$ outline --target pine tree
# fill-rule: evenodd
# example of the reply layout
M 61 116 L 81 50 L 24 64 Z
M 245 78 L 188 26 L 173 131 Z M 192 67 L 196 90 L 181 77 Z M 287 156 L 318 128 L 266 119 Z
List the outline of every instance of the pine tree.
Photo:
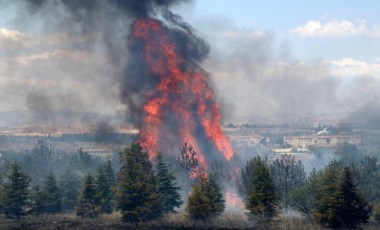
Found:
M 343 170 L 343 162 L 332 161 L 326 168 L 321 171 L 319 176 L 316 197 L 315 196 L 316 204 L 316 209 L 314 212 L 316 219 L 323 225 L 329 226 L 333 222 L 335 221 L 336 215 L 336 208 L 338 204 L 337 195 L 339 188 L 339 180 Z
M 72 170 L 68 169 L 66 169 L 64 173 L 60 176 L 59 185 L 61 193 L 62 199 L 62 211 L 66 212 L 70 212 L 74 210 L 78 196 L 80 192 L 80 188 L 82 182 L 78 175 L 75 174 Z
M 161 216 L 163 211 L 162 202 L 159 194 L 157 191 L 156 180 L 152 169 L 152 165 L 148 158 L 147 152 L 143 152 L 141 146 L 138 144 L 132 144 L 130 148 L 126 148 L 123 152 L 120 153 L 121 164 L 121 168 L 118 174 L 118 178 L 116 190 L 116 195 L 118 207 L 121 211 L 124 221 L 129 222 L 141 222 L 155 219 Z
M 354 181 L 353 174 L 350 167 L 344 167 L 343 173 L 336 196 L 337 204 L 335 208 L 335 217 L 331 219 L 329 225 L 333 228 L 345 228 L 354 229 L 362 223 L 367 223 L 371 209 L 363 194 L 358 191 L 357 185 Z
M 276 215 L 277 211 L 277 199 L 276 192 L 273 180 L 269 172 L 269 169 L 265 161 L 259 157 L 255 157 L 252 162 L 253 166 L 252 171 L 251 169 L 252 174 L 249 178 L 248 191 L 246 201 L 246 208 L 255 216 L 266 219 L 270 219 Z
M 76 211 L 78 216 L 87 217 L 91 217 L 91 218 L 99 216 L 98 215 L 98 211 L 99 201 L 97 200 L 95 183 L 94 182 L 94 177 L 89 173 L 84 179 L 84 184 L 82 188 L 80 196 L 77 203 Z
M 205 191 L 202 184 L 198 183 L 197 183 L 192 186 L 192 190 L 191 193 L 188 198 L 188 203 L 186 209 L 188 213 L 190 218 L 194 220 L 205 220 L 210 217 L 211 213 L 211 206 L 210 201 L 206 195 Z
M 225 201 L 219 185 L 216 180 L 215 176 L 211 174 L 208 179 L 204 187 L 204 191 L 206 196 L 210 202 L 210 214 L 211 216 L 215 216 L 219 215 L 224 212 L 225 206 Z
M 31 213 L 36 214 L 40 214 L 44 213 L 46 209 L 45 206 L 45 194 L 41 186 L 38 185 L 33 188 L 31 196 L 32 198 L 33 203 L 31 211 Z
M 4 184 L 4 188 L 3 201 L 4 207 L 3 207 L 5 215 L 9 218 L 15 218 L 19 219 L 27 214 L 30 208 L 30 202 L 29 185 L 31 180 L 29 176 L 23 171 L 21 167 L 16 161 L 11 164 L 11 168 L 7 176 L 7 180 Z
M 156 164 L 157 176 L 156 174 L 157 182 L 157 191 L 160 195 L 161 199 L 162 199 L 164 212 L 168 213 L 169 212 L 175 212 L 173 208 L 179 207 L 183 202 L 181 201 L 181 197 L 179 193 L 180 188 L 176 185 L 175 180 L 175 178 L 173 174 L 169 172 L 168 168 L 163 159 L 162 155 L 158 152 L 156 159 Z
M 44 199 L 44 212 L 47 213 L 51 213 L 53 214 L 61 212 L 62 208 L 61 203 L 61 192 L 58 186 L 58 184 L 56 178 L 53 173 L 49 173 L 45 181 L 45 184 L 43 189 Z
M 100 203 L 99 209 L 100 213 L 112 213 L 113 209 L 113 205 L 112 202 L 114 195 L 112 189 L 115 184 L 115 176 L 114 171 L 112 165 L 110 161 L 108 161 L 101 165 L 99 166 L 97 172 L 95 181 L 96 189 L 96 194 Z

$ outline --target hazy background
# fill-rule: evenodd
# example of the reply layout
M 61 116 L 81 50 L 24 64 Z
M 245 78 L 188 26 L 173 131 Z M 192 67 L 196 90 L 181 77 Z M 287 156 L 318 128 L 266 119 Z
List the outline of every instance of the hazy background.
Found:
M 380 61 L 379 57 L 380 19 L 374 10 L 377 2 L 369 1 L 346 4 L 342 1 L 313 4 L 309 1 L 284 1 L 277 4 L 252 1 L 188 1 L 171 9 L 178 13 L 196 29 L 197 34 L 205 39 L 210 46 L 210 54 L 201 64 L 211 75 L 211 80 L 223 109 L 224 121 L 235 121 L 247 118 L 273 116 L 286 117 L 293 114 L 342 114 L 343 120 L 350 121 L 364 120 L 370 124 L 379 120 L 380 102 Z M 12 1 L 0 0 L 0 112 L 13 111 L 27 111 L 27 121 L 31 124 L 55 124 L 59 121 L 70 123 L 96 123 L 105 120 L 115 123 L 128 123 L 128 106 L 120 102 L 121 81 L 128 56 L 126 45 L 131 16 L 126 10 L 101 1 L 39 1 Z M 308 4 L 313 8 L 313 14 L 307 14 L 311 9 L 299 10 Z M 0 126 L 8 125 L 3 118 Z

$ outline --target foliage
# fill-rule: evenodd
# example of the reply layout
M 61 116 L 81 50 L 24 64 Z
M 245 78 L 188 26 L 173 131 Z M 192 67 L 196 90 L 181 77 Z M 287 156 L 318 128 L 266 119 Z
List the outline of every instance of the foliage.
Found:
M 157 190 L 155 177 L 152 169 L 152 165 L 148 158 L 147 152 L 143 152 L 141 146 L 138 144 L 133 144 L 120 153 L 121 168 L 118 174 L 116 190 L 116 198 L 118 207 L 120 210 L 124 221 L 129 222 L 142 222 L 158 218 L 162 215 L 163 208 L 161 198 Z
M 31 180 L 29 176 L 23 171 L 21 167 L 17 162 L 13 162 L 11 166 L 10 170 L 7 175 L 7 180 L 3 186 L 4 190 L 3 199 L 3 210 L 5 214 L 8 218 L 17 218 L 19 221 L 22 216 L 24 216 L 27 214 L 31 206 L 30 202 L 29 185 Z
M 354 165 L 353 167 L 354 173 L 357 177 L 357 181 L 359 182 L 358 186 L 364 193 L 367 199 L 371 202 L 380 202 L 380 166 L 378 163 L 377 158 L 366 156 L 364 160 L 358 165 Z
M 339 184 L 339 188 L 336 195 L 337 202 L 336 213 L 336 217 L 328 224 L 333 228 L 347 228 L 352 229 L 358 227 L 361 223 L 365 223 L 368 221 L 371 208 L 362 193 L 357 190 L 357 185 L 354 181 L 352 170 L 348 167 L 344 167 L 343 174 Z
M 105 163 L 99 166 L 97 171 L 95 180 L 96 190 L 97 199 L 99 200 L 99 209 L 100 213 L 112 213 L 113 209 L 113 205 L 112 202 L 114 195 L 113 188 L 116 182 L 114 170 L 112 166 L 111 161 L 106 161 Z
M 61 193 L 55 176 L 51 173 L 49 173 L 45 181 L 45 184 L 43 188 L 44 200 L 44 212 L 47 213 L 58 213 L 60 212 L 62 208 L 61 203 Z
M 249 161 L 246 166 L 244 170 L 245 174 L 244 175 L 246 178 L 242 180 L 248 180 L 246 187 L 248 188 L 247 193 L 246 203 L 246 207 L 254 216 L 258 216 L 266 219 L 270 219 L 276 215 L 277 211 L 277 207 L 278 199 L 277 199 L 275 186 L 272 178 L 269 172 L 269 169 L 267 164 L 264 160 L 259 157 L 255 157 L 255 158 Z M 252 174 L 247 174 L 248 171 Z
M 81 191 L 78 201 L 76 209 L 77 215 L 83 217 L 91 217 L 89 218 L 97 217 L 99 213 L 98 210 L 99 203 L 98 199 L 96 195 L 96 189 L 93 175 L 89 173 L 84 179 L 84 184 Z
M 302 186 L 294 188 L 290 193 L 289 196 L 289 206 L 293 208 L 301 213 L 305 216 L 311 219 L 313 219 L 314 218 L 313 213 L 316 208 L 316 204 L 317 184 L 317 178 L 318 180 L 317 172 L 314 168 L 306 180 L 306 182 Z
M 355 228 L 368 220 L 370 211 L 371 209 L 363 194 L 359 191 L 351 168 L 347 166 L 342 162 L 332 161 L 327 167 L 317 172 L 313 170 L 306 182 L 303 186 L 297 189 L 293 190 L 290 196 L 290 206 L 303 213 L 304 215 L 316 220 L 324 226 L 336 229 L 345 228 Z
M 211 174 L 208 179 L 204 186 L 204 192 L 209 201 L 210 205 L 210 214 L 211 216 L 215 216 L 219 215 L 224 212 L 225 206 L 225 201 L 219 185 L 217 182 L 216 177 L 212 174 Z
M 195 220 L 205 220 L 210 217 L 211 213 L 211 208 L 210 200 L 209 200 L 201 183 L 196 183 L 192 186 L 192 190 L 191 193 L 188 198 L 188 203 L 186 208 L 187 212 L 189 215 L 190 219 Z
M 296 162 L 295 157 L 290 155 L 286 154 L 282 155 L 280 160 L 277 159 L 271 164 L 270 168 L 271 174 L 273 177 L 277 192 L 285 209 L 289 208 L 288 207 L 289 199 L 289 194 L 292 189 L 302 186 L 305 182 L 306 178 L 306 175 L 303 164 L 302 165 L 301 161 Z
M 77 198 L 80 192 L 80 189 L 82 182 L 78 175 L 76 174 L 71 170 L 70 169 L 66 169 L 64 173 L 60 176 L 59 182 L 60 192 L 61 190 L 62 204 L 62 211 L 67 212 L 69 212 L 73 211 L 76 205 Z
M 179 193 L 180 188 L 176 185 L 175 181 L 175 177 L 169 170 L 163 159 L 162 155 L 158 152 L 156 159 L 156 168 L 157 172 L 156 176 L 157 182 L 157 191 L 162 199 L 164 212 L 168 213 L 169 212 L 174 212 L 174 208 L 179 207 L 184 203 L 181 201 L 181 197 Z

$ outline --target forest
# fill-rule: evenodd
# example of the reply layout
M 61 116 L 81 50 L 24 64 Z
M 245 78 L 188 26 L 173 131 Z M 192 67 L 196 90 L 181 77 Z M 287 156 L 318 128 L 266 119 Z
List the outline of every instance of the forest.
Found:
M 2 153 L 0 160 L 0 226 L 9 229 L 120 229 L 132 227 L 146 229 L 156 228 L 171 229 L 183 228 L 190 229 L 210 228 L 217 229 L 231 228 L 280 229 L 376 229 L 380 223 L 380 166 L 377 158 L 366 155 L 359 146 L 346 143 L 339 146 L 335 151 L 336 158 L 322 168 L 306 171 L 301 161 L 296 161 L 294 156 L 285 154 L 270 163 L 265 157 L 257 155 L 245 162 L 236 155 L 231 161 L 213 161 L 207 169 L 203 168 L 197 158 L 197 153 L 191 145 L 185 143 L 179 150 L 177 155 L 158 153 L 152 160 L 139 144 L 133 143 L 118 154 L 109 157 L 93 156 L 81 149 L 71 154 L 58 154 L 53 145 L 45 140 L 38 140 L 33 148 L 23 153 Z M 233 192 L 241 203 L 231 200 L 227 195 Z

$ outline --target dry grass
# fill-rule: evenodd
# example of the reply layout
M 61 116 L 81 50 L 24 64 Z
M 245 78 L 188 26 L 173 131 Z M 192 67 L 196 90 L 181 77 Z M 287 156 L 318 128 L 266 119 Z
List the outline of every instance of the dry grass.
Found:
M 32 216 L 25 217 L 20 223 L 14 220 L 8 220 L 0 215 L 0 229 L 72 229 L 76 230 L 83 229 L 140 229 L 254 229 L 299 230 L 313 230 L 322 229 L 318 224 L 314 223 L 307 219 L 300 217 L 289 217 L 281 216 L 270 222 L 261 221 L 248 219 L 246 214 L 225 213 L 217 217 L 204 221 L 190 221 L 184 213 L 169 214 L 159 220 L 150 222 L 133 225 L 122 222 L 120 213 L 114 212 L 115 213 L 103 215 L 98 218 L 80 218 L 73 214 L 48 215 Z M 379 229 L 379 224 L 372 222 L 362 227 L 366 230 L 372 230 Z

